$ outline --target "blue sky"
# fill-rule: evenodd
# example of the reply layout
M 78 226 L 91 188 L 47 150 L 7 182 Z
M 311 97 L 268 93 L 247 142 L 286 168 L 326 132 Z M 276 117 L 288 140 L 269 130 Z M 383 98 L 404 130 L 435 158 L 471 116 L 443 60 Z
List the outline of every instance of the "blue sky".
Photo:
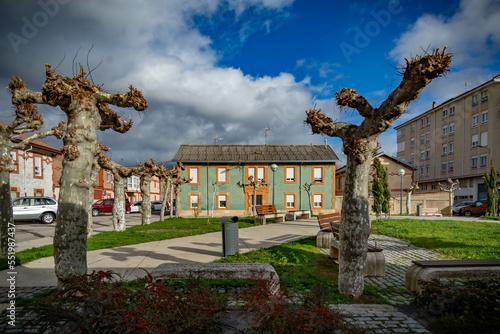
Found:
M 119 109 L 120 115 L 135 122 L 128 134 L 117 134 L 107 131 L 99 134 L 98 139 L 111 148 L 112 159 L 129 166 L 151 158 L 168 162 L 181 144 L 213 144 L 216 137 L 222 138 L 221 144 L 264 144 L 265 128 L 272 128 L 267 137 L 267 144 L 322 144 L 325 137 L 314 135 L 304 123 L 305 110 L 316 104 L 334 119 L 359 124 L 361 120 L 355 111 L 340 112 L 334 101 L 334 94 L 341 87 L 354 88 L 377 107 L 399 83 L 398 66 L 407 57 L 424 52 L 427 48 L 448 46 L 454 56 L 452 71 L 447 78 L 436 79 L 408 109 L 394 126 L 428 110 L 434 101 L 440 103 L 463 92 L 467 81 L 469 89 L 500 74 L 499 0 L 423 1 L 411 0 L 391 1 L 275 0 L 233 0 L 99 1 L 43 0 L 42 1 L 4 3 L 0 25 L 2 56 L 0 64 L 0 80 L 5 88 L 13 75 L 21 77 L 29 88 L 39 91 L 44 80 L 44 64 L 58 65 L 58 73 L 72 76 L 73 61 L 96 68 L 92 73 L 94 82 L 110 92 L 123 91 L 131 84 L 142 90 L 150 106 L 144 115 L 131 110 Z M 0 121 L 9 121 L 13 115 L 9 94 L 6 88 L 0 92 Z M 40 106 L 48 128 L 66 117 L 61 111 L 47 106 Z M 381 136 L 382 150 L 395 155 L 395 132 L 391 129 Z M 339 139 L 327 137 L 328 141 L 345 163 Z M 57 139 L 48 139 L 49 143 L 57 147 L 63 146 Z

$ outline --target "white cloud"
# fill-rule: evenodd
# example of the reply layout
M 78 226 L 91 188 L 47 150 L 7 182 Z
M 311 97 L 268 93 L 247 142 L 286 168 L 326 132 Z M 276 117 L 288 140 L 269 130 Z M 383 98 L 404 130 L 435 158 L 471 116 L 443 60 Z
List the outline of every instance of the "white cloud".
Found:
M 458 10 L 452 17 L 448 17 L 426 14 L 419 18 L 396 42 L 396 47 L 388 54 L 395 60 L 402 64 L 404 58 L 410 55 L 414 56 L 423 53 L 422 49 L 448 46 L 448 50 L 454 54 L 453 61 L 453 66 L 469 64 L 480 61 L 488 61 L 491 56 L 500 50 L 500 35 L 498 31 L 498 22 L 500 22 L 500 2 L 496 0 L 462 0 Z

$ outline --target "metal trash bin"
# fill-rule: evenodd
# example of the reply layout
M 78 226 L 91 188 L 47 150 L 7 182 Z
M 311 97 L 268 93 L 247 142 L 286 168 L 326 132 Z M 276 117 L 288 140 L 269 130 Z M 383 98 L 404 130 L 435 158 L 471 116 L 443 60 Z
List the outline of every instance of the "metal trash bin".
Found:
M 417 203 L 417 208 L 416 206 L 417 212 L 417 216 L 422 216 L 423 208 L 423 204 L 421 203 Z
M 223 254 L 224 257 L 237 254 L 239 251 L 239 243 L 238 220 L 238 216 L 224 216 L 221 218 L 222 228 Z

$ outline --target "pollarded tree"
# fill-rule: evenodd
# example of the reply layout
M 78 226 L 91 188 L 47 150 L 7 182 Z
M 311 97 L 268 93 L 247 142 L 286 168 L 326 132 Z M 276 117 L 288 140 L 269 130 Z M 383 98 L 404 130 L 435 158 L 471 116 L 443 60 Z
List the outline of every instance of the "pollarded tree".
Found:
M 458 187 L 459 183 L 458 179 L 454 181 L 450 178 L 447 179 L 448 185 L 448 187 L 444 187 L 441 183 L 438 183 L 439 186 L 441 191 L 443 191 L 448 192 L 449 196 L 449 216 L 452 217 L 453 215 L 454 195 L 454 191 L 459 190 L 460 190 L 460 187 Z
M 306 183 L 303 185 L 299 186 L 299 189 L 301 189 L 305 190 L 308 195 L 309 204 L 309 208 L 312 216 L 313 213 L 313 209 L 312 202 L 313 201 L 312 197 L 312 193 L 311 186 L 315 184 L 313 183 Z
M 313 133 L 319 133 L 341 138 L 343 142 L 343 151 L 347 158 L 347 166 L 340 236 L 340 256 L 339 293 L 356 298 L 361 296 L 364 286 L 364 273 L 366 261 L 366 250 L 367 240 L 370 233 L 368 183 L 371 162 L 380 134 L 387 130 L 405 111 L 408 104 L 416 99 L 422 90 L 434 79 L 443 75 L 448 72 L 451 61 L 451 55 L 445 49 L 441 52 L 437 48 L 430 54 L 419 56 L 406 60 L 406 65 L 400 69 L 403 77 L 399 85 L 378 108 L 374 108 L 363 96 L 358 95 L 354 89 L 345 88 L 336 93 L 336 101 L 340 107 L 356 109 L 364 119 L 360 125 L 334 121 L 315 108 L 306 111 L 307 117 L 306 123 L 310 125 Z
M 120 107 L 132 107 L 139 111 L 147 109 L 147 104 L 140 91 L 131 86 L 128 92 L 124 94 L 110 94 L 85 79 L 85 74 L 81 66 L 79 74 L 71 78 L 56 74 L 50 66 L 46 64 L 46 79 L 41 92 L 36 92 L 26 88 L 20 78 L 12 81 L 10 87 L 12 94 L 12 103 L 17 106 L 26 103 L 44 104 L 60 108 L 67 116 L 67 127 L 63 140 L 63 166 L 60 195 L 54 238 L 54 249 L 55 271 L 58 281 L 58 286 L 63 289 L 66 282 L 73 277 L 87 274 L 87 226 L 92 202 L 89 189 L 93 187 L 91 175 L 100 147 L 97 141 L 97 130 L 105 130 L 110 129 L 122 133 L 128 132 L 133 123 L 125 121 L 109 107 L 110 104 Z
M 411 213 L 411 196 L 413 192 L 414 191 L 419 189 L 418 182 L 414 183 L 413 182 L 409 188 L 405 188 L 404 190 L 406 194 L 406 214 L 410 215 Z
M 378 158 L 374 158 L 372 166 L 375 170 L 372 176 L 372 193 L 373 199 L 372 210 L 376 215 L 377 219 L 379 219 L 383 210 L 384 195 L 383 182 L 383 174 L 384 168 Z
M 12 229 L 14 226 L 12 207 L 12 201 L 10 191 L 10 173 L 16 169 L 15 163 L 12 159 L 11 153 L 14 149 L 25 150 L 28 144 L 34 140 L 44 138 L 48 136 L 55 136 L 60 140 L 64 133 L 64 123 L 62 120 L 58 126 L 44 132 L 38 132 L 17 143 L 11 141 L 11 136 L 32 132 L 39 131 L 44 123 L 43 117 L 32 103 L 21 103 L 16 106 L 16 117 L 7 125 L 0 123 L 0 259 L 7 259 L 8 253 L 9 224 Z M 19 85 L 19 79 L 13 78 L 8 87 Z
M 490 172 L 485 173 L 484 177 L 485 185 L 487 191 L 486 210 L 487 214 L 493 216 L 497 216 L 498 212 L 498 194 L 497 179 L 497 175 L 496 170 L 493 164 L 493 161 L 491 161 L 490 166 Z
M 151 211 L 150 188 L 151 182 L 153 177 L 156 176 L 161 180 L 166 170 L 163 165 L 158 166 L 154 159 L 150 159 L 139 166 L 141 169 L 139 173 L 137 173 L 141 180 L 141 185 L 142 203 L 141 208 L 142 216 L 142 225 L 149 225 L 151 222 Z

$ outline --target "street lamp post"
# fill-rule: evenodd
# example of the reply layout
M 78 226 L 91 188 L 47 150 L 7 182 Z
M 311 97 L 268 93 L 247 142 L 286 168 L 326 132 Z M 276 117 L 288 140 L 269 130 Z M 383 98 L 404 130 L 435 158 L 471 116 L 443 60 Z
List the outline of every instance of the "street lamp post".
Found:
M 278 165 L 274 164 L 273 163 L 270 167 L 273 173 L 273 196 L 272 203 L 274 206 L 275 202 L 275 173 L 278 168 Z
M 402 215 L 402 211 L 403 201 L 402 199 L 403 195 L 403 177 L 405 174 L 405 170 L 402 168 L 398 170 L 398 175 L 400 175 L 401 179 L 400 199 L 400 215 Z

